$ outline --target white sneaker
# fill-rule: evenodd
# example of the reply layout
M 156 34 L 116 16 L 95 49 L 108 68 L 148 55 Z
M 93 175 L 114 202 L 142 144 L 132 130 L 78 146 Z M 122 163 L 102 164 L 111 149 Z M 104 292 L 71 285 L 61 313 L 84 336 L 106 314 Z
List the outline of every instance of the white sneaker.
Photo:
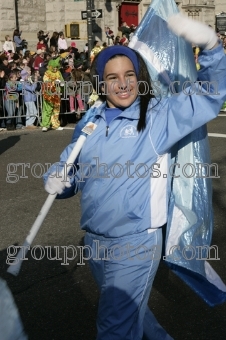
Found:
M 54 130 L 58 131 L 62 131 L 63 129 L 63 127 L 59 126 L 61 127 L 59 127 L 56 129 Z
M 47 132 L 48 130 L 48 128 L 47 127 L 43 127 L 42 130 L 43 132 Z

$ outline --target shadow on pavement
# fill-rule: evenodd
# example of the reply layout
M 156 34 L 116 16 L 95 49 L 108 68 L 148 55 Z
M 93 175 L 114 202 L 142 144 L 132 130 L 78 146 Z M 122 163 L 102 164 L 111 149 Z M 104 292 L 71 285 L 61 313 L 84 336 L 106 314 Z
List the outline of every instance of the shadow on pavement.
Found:
M 4 139 L 0 140 L 0 155 L 12 147 L 18 142 L 19 142 L 20 138 L 21 137 L 17 135 L 15 136 L 10 136 Z

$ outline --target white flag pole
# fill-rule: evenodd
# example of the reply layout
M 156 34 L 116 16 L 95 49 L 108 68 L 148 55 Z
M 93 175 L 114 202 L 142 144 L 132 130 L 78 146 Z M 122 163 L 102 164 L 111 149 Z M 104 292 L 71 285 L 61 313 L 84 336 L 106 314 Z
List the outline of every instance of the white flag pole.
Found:
M 39 213 L 26 238 L 16 257 L 7 270 L 7 272 L 12 274 L 12 275 L 16 276 L 18 275 L 24 258 L 28 251 L 42 224 L 52 205 L 57 195 L 58 194 L 49 194 Z M 66 162 L 67 166 L 68 173 L 69 173 L 77 157 L 81 150 L 86 139 L 86 135 L 91 134 L 96 127 L 96 124 L 89 122 L 82 131 L 86 133 L 85 135 L 80 135 L 73 149 Z M 62 172 L 63 175 L 64 168 Z

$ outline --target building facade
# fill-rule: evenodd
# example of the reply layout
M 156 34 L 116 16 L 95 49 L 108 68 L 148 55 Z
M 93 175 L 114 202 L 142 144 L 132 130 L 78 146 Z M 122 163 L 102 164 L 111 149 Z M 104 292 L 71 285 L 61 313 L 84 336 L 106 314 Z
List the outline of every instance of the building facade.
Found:
M 87 20 L 84 19 L 86 8 L 86 0 L 0 0 L 0 39 L 3 43 L 6 34 L 12 35 L 13 31 L 16 27 L 17 23 L 19 24 L 19 29 L 22 30 L 22 38 L 29 42 L 29 49 L 33 50 L 36 49 L 37 39 L 37 32 L 41 30 L 52 33 L 54 31 L 65 31 L 65 25 L 73 24 L 76 29 L 78 28 L 79 36 L 74 37 L 77 47 L 82 49 L 87 41 Z M 92 7 L 94 14 L 92 22 L 93 40 L 97 40 L 106 41 L 105 27 L 109 26 L 117 36 L 119 26 L 123 20 L 130 24 L 138 25 L 144 15 L 151 1 L 152 0 L 129 0 L 125 1 L 121 0 L 93 0 Z M 226 11 L 226 0 L 175 0 L 180 10 L 194 19 L 210 24 L 214 27 L 215 23 L 215 15 Z M 73 38 L 68 37 L 68 46 Z

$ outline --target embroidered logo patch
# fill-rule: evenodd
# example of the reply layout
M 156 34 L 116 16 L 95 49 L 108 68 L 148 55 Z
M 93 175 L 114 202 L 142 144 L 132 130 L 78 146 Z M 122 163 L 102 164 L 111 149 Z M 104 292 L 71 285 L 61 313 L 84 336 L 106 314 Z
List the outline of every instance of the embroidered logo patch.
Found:
M 85 127 L 80 131 L 82 131 L 88 135 L 91 135 L 94 130 L 96 129 L 97 125 L 95 123 L 89 122 L 88 122 Z
M 132 125 L 128 125 L 124 127 L 120 132 L 120 137 L 123 138 L 128 138 L 137 137 L 138 135 L 138 133 L 136 127 Z

